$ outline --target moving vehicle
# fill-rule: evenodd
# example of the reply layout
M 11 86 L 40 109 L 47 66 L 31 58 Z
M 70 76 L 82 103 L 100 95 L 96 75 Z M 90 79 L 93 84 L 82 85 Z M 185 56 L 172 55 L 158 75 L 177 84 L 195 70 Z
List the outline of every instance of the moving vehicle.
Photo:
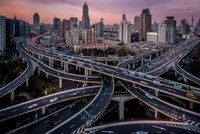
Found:
M 36 103 L 31 105 L 27 108 L 30 109 L 38 106 L 38 104 Z
M 72 95 L 75 96 L 73 95 L 77 95 L 77 93 L 73 93 Z
M 147 92 L 150 93 L 155 93 L 155 90 L 150 89 L 149 88 Z
M 143 81 L 140 81 L 140 83 L 147 85 L 147 83 Z
M 74 107 L 76 104 L 74 103 L 70 105 L 70 108 Z
M 155 98 L 151 95 L 147 93 L 144 95 L 151 99 Z
M 179 85 L 175 85 L 176 88 L 181 88 L 181 89 L 183 88 Z
M 190 93 L 188 93 L 185 95 L 189 98 L 196 100 L 198 98 L 196 96 Z
M 161 86 L 163 85 L 158 81 L 155 81 L 154 79 L 153 84 Z
M 174 91 L 176 90 L 168 89 L 168 92 L 175 93 L 176 94 L 178 92 Z
M 57 101 L 57 97 L 56 97 L 52 99 L 51 98 L 50 102 L 54 102 Z

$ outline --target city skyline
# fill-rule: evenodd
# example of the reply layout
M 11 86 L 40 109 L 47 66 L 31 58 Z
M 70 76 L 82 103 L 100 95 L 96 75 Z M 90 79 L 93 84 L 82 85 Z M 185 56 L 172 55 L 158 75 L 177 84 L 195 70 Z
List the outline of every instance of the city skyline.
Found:
M 200 6 L 200 2 L 197 0 L 188 1 L 186 0 L 178 1 L 180 0 L 170 0 L 166 1 L 162 0 L 153 0 L 149 1 L 143 0 L 138 1 L 126 0 L 96 0 L 94 1 L 90 0 L 86 1 L 90 9 L 89 14 L 91 20 L 91 24 L 98 22 L 102 18 L 104 18 L 105 24 L 119 23 L 121 19 L 121 14 L 125 12 L 128 20 L 132 23 L 134 22 L 134 17 L 141 14 L 142 9 L 149 7 L 152 17 L 152 23 L 155 21 L 159 23 L 165 19 L 166 17 L 171 15 L 175 17 L 179 26 L 181 19 L 186 19 L 191 25 L 192 14 L 194 17 L 194 24 L 196 24 L 200 18 L 200 15 L 198 9 Z M 74 1 L 72 0 L 60 0 L 56 1 L 52 0 L 37 0 L 33 1 L 29 0 L 26 1 L 22 0 L 0 0 L 1 9 L 0 15 L 3 15 L 9 18 L 13 18 L 15 13 L 18 19 L 21 19 L 27 21 L 32 24 L 32 16 L 35 12 L 39 13 L 41 19 L 41 23 L 52 23 L 55 16 L 61 19 L 68 19 L 73 16 L 78 17 L 78 20 L 82 20 L 82 8 L 85 1 L 79 0 Z

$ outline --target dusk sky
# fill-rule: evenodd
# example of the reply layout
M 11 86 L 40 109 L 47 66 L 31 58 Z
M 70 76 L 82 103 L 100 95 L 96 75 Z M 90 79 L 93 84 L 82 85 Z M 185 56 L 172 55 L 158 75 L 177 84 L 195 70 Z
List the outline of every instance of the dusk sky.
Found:
M 195 20 L 195 24 L 200 18 L 200 0 L 86 0 L 89 7 L 89 13 L 91 24 L 100 21 L 100 17 L 104 19 L 104 23 L 107 24 L 119 23 L 121 19 L 121 14 L 126 11 L 127 19 L 133 23 L 135 15 L 140 15 L 143 8 L 149 8 L 152 16 L 152 24 L 155 20 L 159 23 L 167 17 L 165 16 L 171 15 L 175 16 L 178 25 L 180 24 L 180 20 L 185 18 L 191 25 L 191 18 L 193 14 Z M 13 18 L 14 14 L 16 14 L 18 19 L 21 19 L 33 23 L 33 14 L 37 11 L 40 16 L 40 22 L 48 23 L 52 23 L 54 16 L 63 19 L 69 19 L 69 17 L 74 16 L 81 20 L 82 18 L 82 7 L 85 1 L 81 0 L 0 0 L 0 15 L 3 15 L 9 18 Z

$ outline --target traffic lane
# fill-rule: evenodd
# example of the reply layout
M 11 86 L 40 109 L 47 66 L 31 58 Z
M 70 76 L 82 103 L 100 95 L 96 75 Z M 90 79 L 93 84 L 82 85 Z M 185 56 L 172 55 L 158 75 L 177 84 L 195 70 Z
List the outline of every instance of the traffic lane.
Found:
M 166 93 L 170 95 L 177 95 L 190 99 L 191 101 L 195 101 L 191 99 L 186 96 L 186 95 L 188 91 L 183 89 L 179 89 L 169 85 L 163 84 L 161 85 L 163 86 L 159 86 L 152 83 L 154 82 L 151 82 L 147 81 L 147 79 L 137 77 L 135 78 L 130 78 L 132 77 L 125 74 L 120 74 L 121 77 L 126 79 L 131 80 L 131 79 L 135 82 L 141 83 L 139 82 L 142 81 L 143 81 L 147 83 L 146 86 L 148 85 L 150 89 L 152 86 L 152 88 L 156 88 L 159 89 L 160 92 L 165 91 L 164 93 Z M 177 93 L 175 94 L 171 94 L 173 93 L 168 92 L 168 89 L 171 89 L 176 91 Z M 197 100 L 200 100 L 200 98 L 197 98 Z
M 200 114 L 199 116 L 197 115 L 192 114 L 186 111 L 184 111 L 180 108 L 178 108 L 171 106 L 156 99 L 155 98 L 153 99 L 148 98 L 145 94 L 145 93 L 138 89 L 136 89 L 131 86 L 131 87 L 130 91 L 139 98 L 143 100 L 145 102 L 152 106 L 153 106 L 162 111 L 166 113 L 175 117 L 183 117 L 183 114 L 185 114 L 185 118 L 189 120 L 191 120 L 191 119 L 196 122 L 200 122 L 200 117 L 199 119 Z M 126 85 L 127 88 L 127 84 L 124 82 L 122 83 Z
M 10 108 L 8 108 L 4 110 L 0 110 L 0 120 L 10 117 L 10 118 L 15 115 L 21 114 L 25 112 L 32 111 L 39 108 L 40 107 L 47 105 L 51 105 L 60 101 L 68 100 L 68 99 L 80 96 L 92 94 L 97 93 L 100 87 L 88 87 L 90 88 L 81 89 L 81 91 L 73 91 L 73 90 L 64 94 L 65 93 L 60 93 L 59 95 L 47 96 L 41 98 L 34 101 L 33 99 L 31 102 L 30 102 L 23 104 L 19 104 L 19 106 L 15 106 Z M 37 105 L 35 108 L 29 109 L 28 107 L 34 104 L 38 104 Z M 50 102 L 50 100 L 56 98 L 57 96 L 57 101 L 56 101 L 53 103 Z M 74 95 L 72 94 L 77 93 Z
M 71 133 L 83 126 L 87 124 L 90 120 L 84 113 L 83 111 L 82 113 L 77 116 L 68 122 L 64 124 L 60 127 L 52 132 L 52 134 L 63 133 Z M 107 87 L 105 83 L 106 83 L 105 81 L 99 96 L 97 97 L 95 101 L 87 108 L 86 107 L 86 111 L 92 115 L 92 112 L 89 112 L 94 110 L 95 111 L 93 116 L 95 117 L 96 116 L 95 113 L 97 114 L 102 110 L 106 103 L 107 103 L 108 99 L 105 95 L 107 94 L 111 94 L 110 95 L 111 98 L 112 87 L 113 89 L 112 85 L 113 85 L 112 83 Z M 107 99 L 107 101 L 104 97 L 102 100 L 102 96 L 100 96 L 101 95 L 104 95 Z M 106 91 L 106 87 L 108 88 Z M 102 105 L 99 103 L 103 103 Z M 96 105 L 99 104 L 98 106 Z M 98 107 L 95 107 L 96 106 Z M 66 129 L 67 128 L 69 129 Z
M 54 126 L 52 126 L 47 129 L 45 129 L 47 125 L 51 123 L 51 121 L 50 119 L 43 118 L 45 119 L 41 120 L 33 125 L 30 126 L 19 130 L 19 131 L 14 132 L 17 133 L 22 133 L 28 129 L 29 128 L 34 128 L 28 133 L 31 134 L 36 134 L 45 133 L 48 129 L 52 129 L 50 128 Z M 70 108 L 70 105 L 69 105 L 62 110 L 56 113 L 58 113 L 58 118 L 56 120 L 52 121 L 54 124 L 55 122 L 55 125 L 60 123 L 61 122 L 65 119 L 70 117 L 71 116 L 76 112 L 78 112 L 78 109 L 73 108 L 75 107 Z M 81 106 L 85 105 L 85 101 L 84 103 L 82 100 L 79 101 L 71 104 L 75 104 L 80 106 L 83 105 Z
M 149 134 L 154 134 L 158 133 L 167 134 L 186 134 L 184 133 L 192 134 L 196 134 L 196 132 L 187 130 L 174 127 L 166 126 L 166 124 L 133 124 L 131 125 L 125 125 L 109 127 L 102 129 L 96 129 L 98 130 L 94 132 L 97 134 L 107 133 L 124 134 L 138 134 L 135 132 L 140 131 L 147 132 Z

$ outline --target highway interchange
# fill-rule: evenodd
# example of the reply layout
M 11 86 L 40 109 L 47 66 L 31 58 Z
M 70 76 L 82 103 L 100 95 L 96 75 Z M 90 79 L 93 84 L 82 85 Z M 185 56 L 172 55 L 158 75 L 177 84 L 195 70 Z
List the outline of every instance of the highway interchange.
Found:
M 116 78 L 122 80 L 126 82 L 130 82 L 129 87 L 132 94 L 136 96 L 140 99 L 146 102 L 149 98 L 145 96 L 143 91 L 133 88 L 131 84 L 135 84 L 139 86 L 151 88 L 167 94 L 182 98 L 199 104 L 199 96 L 197 100 L 194 100 L 186 97 L 187 87 L 180 88 L 174 87 L 174 83 L 167 84 L 167 79 L 164 83 L 163 81 L 162 86 L 155 85 L 152 81 L 156 80 L 156 77 L 150 76 L 149 78 L 147 74 L 138 73 L 122 68 L 122 66 L 116 67 L 111 66 L 91 61 L 87 59 L 83 59 L 82 57 L 78 57 L 68 56 L 68 59 L 63 58 L 61 59 L 60 55 L 54 54 L 49 54 L 43 53 L 43 51 L 37 48 L 30 47 L 24 47 L 25 51 L 26 52 L 32 53 L 52 58 L 71 64 L 89 69 L 111 77 L 103 77 L 107 80 L 103 80 L 102 84 L 103 84 L 101 89 L 92 103 L 88 104 L 88 106 L 84 109 L 90 112 L 95 105 L 97 107 L 93 113 L 91 112 L 96 118 L 108 104 L 113 92 L 114 88 L 114 84 L 106 81 L 108 80 L 113 81 L 112 78 Z M 48 132 L 46 133 L 60 133 L 77 132 L 87 126 L 91 124 L 91 121 L 84 120 L 87 116 L 84 117 L 83 109 L 80 113 L 73 116 L 69 119 L 60 124 L 60 126 L 56 127 Z M 172 108 L 179 112 L 172 115 L 173 111 L 170 110 L 168 111 L 169 105 L 161 102 L 160 100 L 154 101 L 158 99 L 149 100 L 149 105 L 154 108 L 162 112 L 165 111 L 165 113 L 173 118 L 181 119 L 183 117 L 183 109 L 177 108 Z M 67 77 L 75 80 L 78 76 L 71 74 L 73 76 L 70 76 L 70 73 L 62 72 L 60 73 L 52 71 L 51 67 L 47 67 L 46 65 L 35 59 L 30 55 L 24 55 L 22 50 L 21 52 L 22 56 L 26 57 L 26 59 L 30 59 L 36 62 L 40 68 L 45 68 L 46 72 L 54 74 L 64 79 Z M 184 117 L 192 118 L 195 122 L 199 123 L 199 115 L 190 111 L 184 111 L 187 115 Z M 176 90 L 177 94 L 174 94 L 167 91 L 170 88 Z M 86 81 L 86 77 L 84 75 L 83 79 L 81 78 L 82 81 Z M 53 97 L 49 98 L 50 100 L 58 96 L 57 94 Z M 131 62 L 135 61 L 137 58 L 134 57 Z M 101 80 L 96 78 L 93 82 Z M 142 84 L 141 81 L 147 82 L 146 84 Z M 104 103 L 99 104 L 102 99 Z M 39 101 L 43 100 L 40 97 L 38 100 Z M 77 97 L 81 95 L 82 94 L 77 94 Z M 66 127 L 71 129 L 65 130 Z M 66 99 L 70 97 L 66 95 Z M 84 64 L 77 64 L 81 62 Z M 107 83 L 111 83 L 108 86 Z M 40 108 L 37 105 L 36 108 Z M 79 88 L 75 90 L 80 90 Z M 74 93 L 69 93 L 70 95 Z M 81 121 L 79 119 L 83 118 Z M 46 105 L 45 103 L 42 105 Z M 179 51 L 182 52 L 183 50 Z M 195 89 L 198 90 L 198 88 Z M 130 62 L 125 62 L 128 63 Z

